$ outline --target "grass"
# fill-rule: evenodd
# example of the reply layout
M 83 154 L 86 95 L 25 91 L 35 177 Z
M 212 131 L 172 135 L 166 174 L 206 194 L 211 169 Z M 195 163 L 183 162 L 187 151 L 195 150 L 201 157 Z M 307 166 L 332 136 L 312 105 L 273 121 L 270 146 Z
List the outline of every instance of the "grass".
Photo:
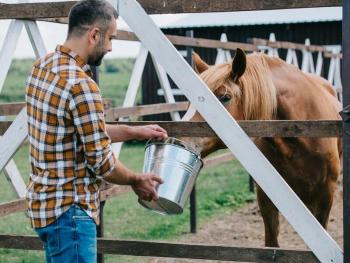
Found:
M 99 68 L 99 76 L 101 92 L 104 98 L 112 98 L 113 104 L 115 106 L 121 106 L 127 89 L 134 61 L 133 59 L 108 59 L 103 61 L 102 65 Z M 5 81 L 3 89 L 0 94 L 0 103 L 19 102 L 23 102 L 25 98 L 25 86 L 26 80 L 31 70 L 34 60 L 32 59 L 23 59 L 21 60 L 15 59 L 12 63 L 7 77 Z M 140 93 L 138 93 L 137 102 L 140 102 Z M 112 67 L 107 65 L 114 65 Z
M 189 232 L 189 211 L 187 207 L 182 215 L 174 216 L 162 216 L 145 209 L 138 204 L 135 194 L 131 192 L 108 200 L 104 210 L 104 225 L 105 237 L 110 238 L 145 240 L 156 240 L 173 241 L 180 238 L 184 234 Z M 212 219 L 227 213 L 243 205 L 249 200 L 254 198 L 248 189 L 248 175 L 238 162 L 234 161 L 211 168 L 202 171 L 197 181 L 197 219 L 199 226 Z M 133 60 L 127 59 L 117 59 L 113 60 L 105 60 L 100 69 L 100 85 L 103 98 L 113 98 L 114 107 L 122 105 L 133 65 Z M 3 90 L 0 96 L 0 103 L 7 102 L 24 101 L 24 85 L 26 77 L 34 60 L 15 60 L 12 65 Z M 1 218 L 0 223 L 0 234 L 14 234 L 35 235 L 24 213 L 17 213 Z M 11 263 L 23 262 L 27 263 L 34 262 L 44 262 L 44 256 L 42 252 L 21 250 L 0 249 L 0 262 Z M 126 143 L 121 154 L 121 161 L 133 170 L 142 171 L 144 143 Z M 25 181 L 28 181 L 29 173 L 28 146 L 23 146 L 16 154 L 14 159 Z M 2 173 L 0 179 L 1 194 L 0 203 L 16 199 L 16 195 Z M 105 261 L 109 263 L 144 262 L 145 258 L 106 255 Z

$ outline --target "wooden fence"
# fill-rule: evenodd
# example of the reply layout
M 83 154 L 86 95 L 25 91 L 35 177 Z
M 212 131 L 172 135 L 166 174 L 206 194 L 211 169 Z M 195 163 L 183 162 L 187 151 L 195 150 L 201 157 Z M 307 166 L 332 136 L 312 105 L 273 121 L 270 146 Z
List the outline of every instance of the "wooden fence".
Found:
M 302 251 L 275 249 L 242 248 L 219 246 L 176 244 L 153 242 L 99 239 L 99 251 L 104 253 L 133 255 L 140 256 L 151 256 L 208 259 L 221 260 L 230 260 L 252 262 L 318 262 L 311 251 Z M 326 0 L 309 1 L 303 0 L 297 1 L 293 0 L 280 2 L 252 0 L 248 1 L 228 0 L 223 1 L 213 0 L 202 1 L 198 3 L 194 1 L 177 1 L 163 2 L 147 0 L 139 1 L 148 13 L 209 12 L 266 9 L 329 6 L 340 6 L 342 1 Z M 239 123 L 247 132 L 250 136 L 259 137 L 279 136 L 284 137 L 299 137 L 342 136 L 342 125 L 340 121 L 310 121 L 306 122 L 282 121 L 270 121 L 259 124 L 252 122 L 243 122 Z M 0 19 L 12 18 L 19 19 L 55 18 L 66 16 L 70 7 L 75 2 L 63 2 L 59 3 L 40 3 L 15 5 L 1 4 L 0 13 Z M 42 249 L 37 237 L 20 236 L 0 235 L 0 247 L 27 249 Z M 185 136 L 215 136 L 214 132 L 205 123 L 176 123 L 159 123 L 175 134 L 180 135 L 180 128 L 183 132 L 186 125 L 191 125 L 194 131 Z M 331 256 L 331 262 L 347 262 L 350 252 L 349 247 L 348 232 L 345 232 L 345 257 L 344 261 L 338 250 L 334 250 L 335 254 Z M 316 249 L 312 240 L 313 253 L 323 262 L 328 256 L 329 246 L 324 251 Z M 350 4 L 345 3 L 345 14 L 350 16 Z M 349 181 L 349 170 L 345 169 L 344 177 L 345 183 Z M 8 210 L 15 206 L 20 206 L 19 202 L 7 205 Z M 268 132 L 256 132 L 256 130 L 264 130 L 264 124 L 266 129 L 274 125 Z M 348 199 L 349 192 L 346 185 L 344 189 L 345 195 Z M 347 63 L 347 53 L 344 49 L 344 58 Z M 345 160 L 350 152 L 347 148 L 345 154 Z M 345 133 L 344 137 L 349 140 L 349 133 Z M 220 132 L 221 136 L 226 140 L 226 135 Z M 134 8 L 141 16 L 141 10 Z M 343 33 L 346 37 L 350 40 L 350 35 Z M 132 7 L 135 1 L 130 0 Z M 126 9 L 124 15 L 129 15 Z M 219 132 L 216 126 L 214 131 Z M 350 24 L 350 19 L 345 25 Z M 140 123 L 129 123 L 139 125 Z M 113 118 L 115 117 L 113 110 Z M 348 214 L 344 219 L 348 218 Z M 321 238 L 325 241 L 329 240 Z

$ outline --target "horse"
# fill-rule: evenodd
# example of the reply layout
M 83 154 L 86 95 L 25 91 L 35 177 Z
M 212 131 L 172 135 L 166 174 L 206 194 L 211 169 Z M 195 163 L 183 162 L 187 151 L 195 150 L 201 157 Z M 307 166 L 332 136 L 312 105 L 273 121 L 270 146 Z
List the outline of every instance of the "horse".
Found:
M 273 58 L 261 53 L 254 53 L 246 55 L 243 50 L 237 48 L 235 56 L 232 62 L 210 66 L 201 59 L 197 53 L 192 54 L 196 71 L 221 103 L 236 120 L 339 120 L 341 106 L 331 85 L 324 79 L 318 76 L 306 73 L 278 58 Z M 340 138 L 296 138 L 251 138 L 259 149 L 267 158 L 319 222 L 326 230 L 338 177 L 341 171 L 342 144 Z M 260 187 L 256 184 L 257 201 L 263 219 L 265 230 L 265 247 L 278 247 L 279 219 L 279 212 L 275 206 Z M 201 152 L 201 156 L 204 157 L 213 152 L 226 147 L 218 137 L 181 138 Z M 182 120 L 197 121 L 204 121 L 202 116 L 190 106 Z

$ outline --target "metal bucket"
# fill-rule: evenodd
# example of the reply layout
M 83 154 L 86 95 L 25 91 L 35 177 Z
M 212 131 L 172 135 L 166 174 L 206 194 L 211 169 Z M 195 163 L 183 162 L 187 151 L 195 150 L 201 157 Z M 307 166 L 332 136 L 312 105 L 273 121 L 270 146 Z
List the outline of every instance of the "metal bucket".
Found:
M 145 156 L 143 170 L 144 173 L 153 173 L 162 177 L 164 183 L 159 185 L 157 188 L 157 192 L 159 196 L 159 201 L 147 201 L 139 199 L 138 201 L 141 205 L 158 213 L 170 215 L 181 214 L 183 211 L 184 206 L 192 190 L 199 172 L 203 164 L 200 154 L 180 140 L 173 138 L 168 138 L 161 141 L 150 141 L 146 144 L 145 151 Z

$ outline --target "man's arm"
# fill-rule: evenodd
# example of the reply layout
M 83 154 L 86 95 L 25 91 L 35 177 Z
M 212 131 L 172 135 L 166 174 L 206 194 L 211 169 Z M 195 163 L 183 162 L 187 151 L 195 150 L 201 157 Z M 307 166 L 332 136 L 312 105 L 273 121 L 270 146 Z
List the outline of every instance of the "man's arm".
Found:
M 75 128 L 83 145 L 86 162 L 86 167 L 90 170 L 92 175 L 102 178 L 111 183 L 118 184 L 131 185 L 136 194 L 142 199 L 147 200 L 157 200 L 158 198 L 155 188 L 162 181 L 161 178 L 153 174 L 139 174 L 132 171 L 127 168 L 118 160 L 115 157 L 111 150 L 110 139 L 107 133 L 107 129 L 105 124 L 104 117 L 102 99 L 98 88 L 93 82 L 82 82 L 73 86 L 70 91 L 71 99 L 70 97 L 69 109 L 72 115 Z M 123 131 L 127 134 L 124 138 L 134 137 L 133 132 L 136 132 L 136 139 L 137 137 L 153 134 L 148 130 L 158 130 L 155 128 L 146 128 L 148 132 L 143 131 L 145 128 L 140 128 L 133 131 L 126 126 L 116 130 L 116 134 L 113 134 L 114 130 L 112 130 L 112 136 L 123 136 Z
M 112 143 L 121 142 L 134 139 L 141 140 L 145 139 L 154 138 L 162 139 L 167 137 L 167 132 L 161 127 L 157 125 L 134 126 L 122 125 L 116 125 L 106 124 L 106 130 L 112 142 Z
M 122 185 L 130 185 L 134 191 L 141 199 L 149 201 L 152 200 L 158 200 L 158 195 L 155 189 L 157 185 L 163 182 L 161 177 L 157 176 L 153 174 L 142 174 L 136 173 L 129 169 L 121 163 L 118 159 L 114 158 L 115 162 L 114 169 L 108 175 L 104 176 L 104 180 L 110 183 Z

